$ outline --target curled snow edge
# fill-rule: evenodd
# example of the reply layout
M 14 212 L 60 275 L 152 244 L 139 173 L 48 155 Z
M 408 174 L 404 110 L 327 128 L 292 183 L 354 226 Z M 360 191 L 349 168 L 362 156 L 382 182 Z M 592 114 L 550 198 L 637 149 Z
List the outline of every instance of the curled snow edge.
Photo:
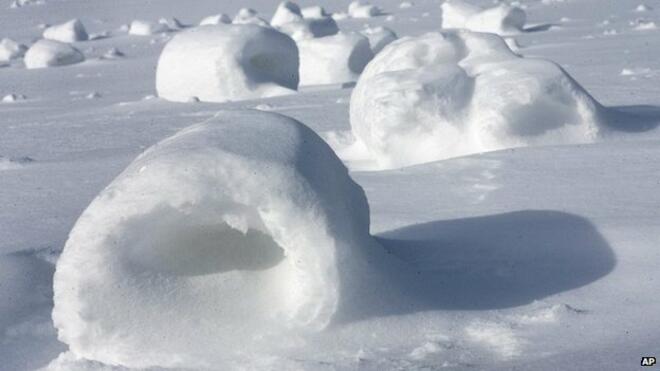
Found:
M 257 111 L 224 111 L 209 121 L 189 127 L 150 148 L 123 171 L 86 209 L 71 232 L 57 267 L 54 279 L 54 322 L 60 337 L 78 357 L 126 367 L 181 367 L 205 368 L 240 354 L 266 353 L 295 342 L 296 336 L 326 328 L 337 310 L 344 289 L 363 283 L 376 245 L 369 235 L 369 211 L 364 192 L 349 176 L 346 168 L 331 150 L 311 129 L 285 116 Z
M 604 127 L 607 110 L 594 99 L 558 65 L 547 60 L 523 58 L 513 53 L 498 35 L 466 31 L 447 31 L 430 33 L 417 37 L 406 37 L 389 44 L 369 63 L 360 77 L 351 97 L 350 116 L 352 132 L 358 140 L 356 145 L 366 148 L 377 169 L 394 168 L 488 151 L 525 146 L 594 142 Z

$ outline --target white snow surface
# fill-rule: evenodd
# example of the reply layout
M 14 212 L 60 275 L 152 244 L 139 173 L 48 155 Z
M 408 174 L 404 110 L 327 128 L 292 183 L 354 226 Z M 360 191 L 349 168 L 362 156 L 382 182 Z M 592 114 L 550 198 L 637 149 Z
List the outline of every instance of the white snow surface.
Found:
M 250 24 L 225 24 L 198 27 L 179 33 L 168 42 L 159 58 L 156 76 L 156 87 L 160 97 L 173 101 L 185 102 L 194 98 L 204 101 L 214 102 L 231 101 L 295 93 L 299 82 L 298 67 L 298 49 L 294 41 L 288 36 L 273 29 Z
M 23 57 L 27 49 L 25 45 L 18 43 L 12 39 L 4 38 L 0 42 L 0 63 L 7 63 L 14 59 Z
M 271 20 L 280 0 L 229 1 L 225 0 L 0 0 L 0 36 L 30 47 L 42 37 L 43 29 L 78 17 L 84 23 L 91 40 L 70 44 L 85 54 L 87 61 L 60 68 L 27 69 L 21 56 L 0 64 L 0 97 L 28 98 L 0 104 L 0 371 L 124 371 L 141 370 L 82 358 L 60 340 L 52 319 L 54 270 L 71 230 L 90 203 L 143 151 L 193 124 L 212 119 L 220 111 L 241 111 L 253 108 L 288 116 L 306 125 L 326 141 L 349 170 L 350 177 L 364 192 L 369 205 L 370 235 L 363 238 L 388 252 L 367 261 L 369 267 L 380 272 L 365 276 L 363 286 L 339 291 L 339 303 L 326 326 L 293 326 L 255 350 L 259 341 L 237 336 L 227 348 L 246 347 L 243 356 L 217 349 L 211 370 L 368 370 L 471 370 L 610 371 L 654 369 L 640 366 L 641 356 L 658 355 L 660 299 L 654 294 L 660 290 L 660 205 L 658 165 L 660 161 L 660 50 L 660 32 L 635 28 L 660 23 L 660 7 L 652 0 L 518 0 L 505 2 L 525 10 L 527 18 L 523 31 L 506 37 L 524 59 L 546 59 L 557 64 L 605 108 L 596 141 L 588 143 L 554 142 L 472 154 L 381 171 L 355 142 L 349 115 L 352 85 L 303 86 L 296 94 L 231 102 L 183 104 L 157 98 L 155 85 L 157 62 L 168 40 L 180 32 L 169 32 L 141 37 L 126 35 L 132 19 L 178 19 L 182 25 L 194 25 L 207 16 L 222 12 L 234 16 L 243 6 L 254 9 L 258 18 Z M 385 13 L 373 18 L 350 18 L 346 13 L 350 0 L 299 0 L 304 18 L 312 18 L 304 8 L 320 6 L 333 16 L 342 32 L 363 32 L 366 28 L 387 27 L 403 39 L 441 31 L 442 13 L 440 0 L 416 0 L 411 8 L 400 8 L 401 0 L 370 0 Z M 201 371 L 204 353 L 188 364 L 175 368 L 153 367 L 148 371 Z M 179 316 L 171 321 L 175 327 L 202 303 L 193 301 L 177 307 Z M 265 139 L 262 146 L 244 152 L 297 147 Z M 132 313 L 125 307 L 113 313 L 119 325 L 128 325 Z M 82 314 L 105 318 L 109 309 L 99 305 Z M 467 0 L 483 9 L 494 6 L 492 0 Z M 258 300 L 260 291 L 250 291 L 241 303 Z M 153 240 L 159 236 L 146 228 L 138 236 Z M 185 328 L 173 336 L 196 340 Z M 173 232 L 199 218 L 174 223 Z M 102 224 L 89 233 L 107 233 Z M 258 319 L 250 315 L 245 322 L 252 327 Z M 272 308 L 284 308 L 278 295 Z M 277 333 L 282 327 L 259 328 Z M 166 321 L 156 330 L 169 331 Z M 425 69 L 411 62 L 409 70 Z M 206 274 L 187 278 L 203 281 Z M 527 121 L 541 122 L 535 113 Z M 226 332 L 213 338 L 223 342 Z M 251 136 L 240 143 L 259 141 Z
M 514 54 L 499 36 L 468 31 L 430 33 L 417 37 L 403 38 L 389 45 L 368 64 L 351 96 L 350 108 L 351 126 L 356 137 L 369 152 L 379 168 L 393 168 L 500 149 L 543 144 L 586 143 L 594 141 L 602 127 L 603 108 L 556 64 L 545 60 L 520 57 Z
M 505 3 L 499 3 L 493 6 L 486 8 L 482 8 L 464 0 L 446 0 L 442 5 L 442 28 L 457 28 L 467 29 L 478 32 L 482 32 L 495 33 L 501 35 L 505 35 L 518 33 L 523 30 L 526 20 L 526 14 L 524 10 L 518 7 L 509 5 Z
M 61 24 L 51 26 L 45 29 L 43 33 L 43 38 L 46 39 L 62 42 L 69 43 L 88 40 L 89 36 L 82 22 L 78 19 L 73 19 Z
M 77 49 L 69 44 L 51 40 L 42 39 L 33 44 L 26 52 L 24 58 L 25 65 L 28 69 L 32 69 L 52 67 L 63 66 L 83 62 L 85 59 L 84 55 Z
M 299 40 L 297 44 L 300 52 L 300 85 L 342 84 L 356 81 L 369 61 L 373 58 L 373 53 L 368 39 L 360 33 L 354 32 L 341 32 L 335 35 L 317 38 Z

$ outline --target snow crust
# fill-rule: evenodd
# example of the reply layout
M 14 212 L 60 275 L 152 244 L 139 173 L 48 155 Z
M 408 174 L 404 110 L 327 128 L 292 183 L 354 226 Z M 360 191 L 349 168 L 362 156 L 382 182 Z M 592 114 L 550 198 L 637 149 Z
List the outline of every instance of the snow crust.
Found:
M 202 124 L 194 125 L 157 144 L 141 155 L 92 202 L 73 228 L 57 266 L 54 281 L 54 322 L 61 339 L 77 357 L 131 367 L 208 367 L 228 358 L 295 345 L 297 336 L 326 327 L 335 313 L 346 285 L 359 285 L 371 242 L 369 235 L 369 210 L 363 190 L 349 178 L 347 170 L 329 147 L 308 127 L 283 115 L 258 111 L 224 111 Z
M 31 69 L 62 66 L 79 63 L 84 61 L 85 57 L 79 50 L 68 44 L 51 40 L 42 39 L 38 41 L 29 48 L 25 54 L 24 61 L 27 68 Z
M 179 33 L 168 42 L 159 58 L 156 77 L 156 85 L 159 96 L 172 101 L 185 102 L 195 97 L 201 101 L 220 102 L 273 96 L 293 93 L 297 88 L 299 80 L 298 69 L 298 49 L 294 41 L 288 36 L 273 29 L 247 24 L 224 25 L 202 26 Z
M 482 32 L 495 33 L 501 35 L 506 35 L 518 33 L 523 30 L 526 20 L 526 15 L 525 11 L 518 7 L 509 5 L 505 3 L 501 3 L 489 8 L 482 8 L 471 4 L 463 0 L 446 0 L 442 5 L 442 28 L 452 28 L 467 29 L 478 32 Z
M 576 82 L 560 67 L 550 61 L 520 57 L 512 52 L 499 36 L 466 31 L 430 32 L 418 37 L 407 37 L 391 43 L 367 65 L 351 96 L 350 115 L 352 131 L 381 168 L 392 168 L 500 149 L 543 144 L 586 143 L 594 141 L 600 131 L 603 108 Z
M 360 33 L 352 32 L 341 32 L 335 35 L 319 38 L 306 39 L 297 41 L 300 54 L 300 85 L 314 85 L 348 83 L 356 81 L 369 61 L 373 58 L 373 53 L 368 39 Z
M 61 24 L 51 26 L 45 29 L 43 33 L 43 38 L 46 39 L 62 42 L 69 43 L 88 40 L 89 36 L 84 26 L 80 20 L 76 19 L 71 20 Z

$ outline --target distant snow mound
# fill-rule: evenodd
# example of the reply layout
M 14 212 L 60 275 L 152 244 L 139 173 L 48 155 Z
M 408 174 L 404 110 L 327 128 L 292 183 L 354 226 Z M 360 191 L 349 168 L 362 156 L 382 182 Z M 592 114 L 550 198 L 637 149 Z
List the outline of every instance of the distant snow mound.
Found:
M 521 8 L 502 3 L 486 9 L 473 5 L 463 0 L 446 0 L 442 5 L 442 28 L 452 28 L 467 29 L 478 32 L 482 32 L 495 33 L 501 35 L 506 35 L 518 33 L 523 30 L 526 20 L 526 13 Z
M 297 335 L 323 329 L 333 317 L 345 287 L 362 282 L 359 278 L 370 255 L 363 242 L 369 243 L 369 211 L 364 192 L 349 176 L 346 168 L 327 144 L 305 125 L 282 115 L 257 111 L 224 111 L 209 121 L 189 127 L 145 151 L 92 202 L 74 226 L 59 261 L 54 279 L 54 322 L 60 337 L 77 356 L 114 365 L 139 368 L 155 366 L 194 369 L 207 368 L 235 356 L 253 357 L 256 352 L 267 352 L 297 344 Z
M 27 68 L 31 69 L 51 67 L 61 66 L 79 63 L 85 60 L 84 56 L 80 51 L 68 44 L 56 41 L 43 39 L 38 41 L 29 48 L 25 54 L 24 61 Z
M 493 150 L 532 145 L 592 142 L 597 137 L 604 108 L 562 69 L 551 61 L 522 58 L 513 53 L 499 36 L 465 31 L 449 31 L 402 38 L 390 44 L 370 62 L 361 76 L 352 94 L 350 105 L 350 117 L 352 130 L 355 136 L 369 151 L 381 168 L 393 168 Z
M 295 40 L 299 40 L 311 38 L 328 36 L 338 33 L 339 29 L 334 19 L 330 17 L 322 17 L 304 18 L 300 7 L 296 4 L 286 0 L 279 5 L 272 19 L 270 24 L 279 30 L 289 35 Z
M 206 17 L 200 21 L 199 26 L 207 25 L 229 24 L 233 22 L 232 21 L 230 17 L 226 14 L 222 13 L 219 14 Z
M 360 0 L 355 0 L 349 4 L 348 11 L 348 16 L 355 18 L 369 18 L 378 16 L 383 14 L 383 10 L 376 6 Z
M 368 38 L 372 51 L 374 55 L 378 53 L 386 46 L 397 39 L 399 37 L 392 30 L 386 27 L 378 26 L 380 27 L 370 27 L 360 32 Z
M 135 20 L 131 22 L 128 33 L 132 35 L 143 36 L 148 36 L 166 32 L 171 31 L 171 30 L 166 23 L 145 21 L 143 20 Z
M 313 85 L 346 83 L 356 81 L 366 65 L 373 57 L 369 41 L 365 36 L 355 32 L 347 33 L 341 32 L 336 35 L 297 41 L 300 52 L 300 77 L 301 85 Z
M 77 19 L 73 19 L 65 23 L 51 26 L 45 29 L 43 33 L 43 38 L 46 39 L 62 42 L 69 43 L 88 40 L 89 36 L 84 26 L 80 20 Z
M 233 24 L 253 24 L 258 25 L 264 27 L 270 27 L 270 23 L 262 18 L 258 16 L 258 12 L 256 10 L 249 8 L 241 8 L 233 20 Z
M 7 63 L 14 59 L 23 57 L 27 49 L 25 45 L 17 43 L 13 40 L 7 38 L 3 38 L 0 42 L 0 63 Z
M 191 29 L 178 34 L 167 43 L 160 57 L 157 68 L 156 83 L 158 94 L 167 100 L 185 102 L 195 97 L 202 101 L 218 102 L 257 98 L 289 94 L 296 90 L 299 82 L 298 65 L 298 49 L 294 41 L 288 36 L 273 29 L 252 25 L 232 25 L 203 26 Z
M 312 6 L 306 7 L 301 9 L 301 12 L 304 18 L 321 18 L 330 17 L 333 15 L 329 13 L 321 6 L 316 5 L 318 6 Z

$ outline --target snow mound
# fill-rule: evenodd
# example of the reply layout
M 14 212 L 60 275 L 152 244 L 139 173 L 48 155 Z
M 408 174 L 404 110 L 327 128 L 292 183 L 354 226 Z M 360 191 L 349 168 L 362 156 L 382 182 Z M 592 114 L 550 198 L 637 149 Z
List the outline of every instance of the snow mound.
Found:
M 378 16 L 383 14 L 383 10 L 378 7 L 362 1 L 357 0 L 350 3 L 348 9 L 348 15 L 353 18 L 369 18 Z
M 467 29 L 478 32 L 482 32 L 495 33 L 501 35 L 505 35 L 518 33 L 523 30 L 526 20 L 526 13 L 521 8 L 502 3 L 486 9 L 478 7 L 461 0 L 447 0 L 442 5 L 442 28 L 458 28 Z
M 329 13 L 321 6 L 316 5 L 318 6 L 312 6 L 306 7 L 301 9 L 301 12 L 304 18 L 309 18 L 313 19 L 316 18 L 321 18 L 330 17 L 333 15 Z
M 13 40 L 7 38 L 3 38 L 0 42 L 0 63 L 6 63 L 11 61 L 11 60 L 23 57 L 27 49 L 25 45 L 17 43 Z
M 267 21 L 260 17 L 258 15 L 257 11 L 253 9 L 249 8 L 241 8 L 233 20 L 233 24 L 253 24 L 258 25 L 264 27 L 270 27 L 270 25 Z
M 25 95 L 21 94 L 17 94 L 11 93 L 13 94 L 8 94 L 4 96 L 0 102 L 5 103 L 12 103 L 25 100 L 28 98 Z
M 289 35 L 296 41 L 304 39 L 334 35 L 340 31 L 335 21 L 330 17 L 317 17 L 305 19 L 298 5 L 289 1 L 280 3 L 271 21 L 271 25 L 275 27 L 279 30 Z
M 298 50 L 294 41 L 288 36 L 273 29 L 252 25 L 232 25 L 203 26 L 191 29 L 178 34 L 167 43 L 159 59 L 157 70 L 156 83 L 158 94 L 167 100 L 185 102 L 196 96 L 201 101 L 216 102 L 257 98 L 288 94 L 296 90 L 299 82 L 298 67 Z
M 369 255 L 369 209 L 363 190 L 349 178 L 347 170 L 331 149 L 312 130 L 287 116 L 257 111 L 224 111 L 204 123 L 189 127 L 145 151 L 92 202 L 74 226 L 59 260 L 54 279 L 54 322 L 60 337 L 77 356 L 114 365 L 141 368 L 150 366 L 204 368 L 235 356 L 249 356 L 298 344 L 297 336 L 325 328 L 336 311 L 344 288 L 358 284 Z
M 222 13 L 219 14 L 206 17 L 200 21 L 199 26 L 207 25 L 229 24 L 233 22 L 232 21 L 230 17 L 226 14 Z
M 378 26 L 380 27 L 370 27 L 365 29 L 361 33 L 368 38 L 372 51 L 374 55 L 378 53 L 386 46 L 397 39 L 399 37 L 392 30 L 386 27 Z
M 62 42 L 69 43 L 88 40 L 89 36 L 84 26 L 80 20 L 76 19 L 73 19 L 69 21 L 61 24 L 51 26 L 45 29 L 43 33 L 43 38 L 46 39 Z
M 547 60 L 522 58 L 513 53 L 498 35 L 475 33 L 468 31 L 449 31 L 399 39 L 388 46 L 365 68 L 352 94 L 350 105 L 350 118 L 352 130 L 359 143 L 367 149 L 380 168 L 393 168 L 487 151 L 531 145 L 592 142 L 597 137 L 604 108 L 599 104 L 559 66 Z
M 159 22 L 153 22 L 141 20 L 135 20 L 131 22 L 128 33 L 132 35 L 143 36 L 148 36 L 171 31 L 167 24 Z
M 24 61 L 27 68 L 30 69 L 42 68 L 69 65 L 79 63 L 84 61 L 85 57 L 80 51 L 68 44 L 56 41 L 43 39 L 38 41 L 29 48 L 25 54 Z
M 336 35 L 298 41 L 298 47 L 300 51 L 300 77 L 301 85 L 313 85 L 346 83 L 356 81 L 366 65 L 373 57 L 369 41 L 366 37 L 358 33 L 353 32 L 347 33 L 341 32 Z

